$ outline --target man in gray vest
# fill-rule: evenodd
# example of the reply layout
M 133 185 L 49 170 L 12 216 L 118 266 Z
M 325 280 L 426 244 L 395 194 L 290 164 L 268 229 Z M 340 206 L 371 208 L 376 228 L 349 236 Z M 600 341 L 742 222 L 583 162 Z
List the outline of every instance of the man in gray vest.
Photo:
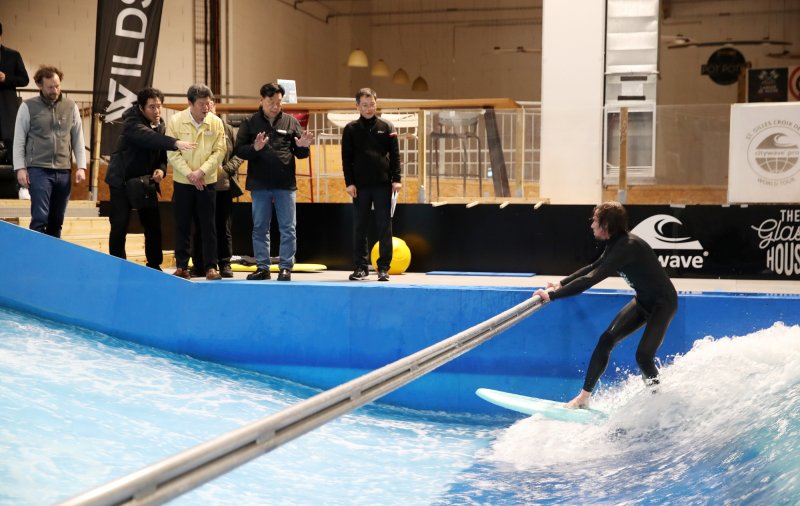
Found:
M 58 68 L 43 65 L 34 75 L 34 80 L 40 91 L 39 96 L 24 101 L 19 108 L 16 119 L 13 150 L 13 163 L 19 185 L 30 189 L 31 203 L 31 229 L 56 237 L 60 237 L 66 208 L 71 192 L 71 175 L 72 157 L 74 153 L 77 168 L 75 182 L 80 183 L 86 179 L 86 159 L 84 139 L 80 113 L 76 104 L 61 94 L 61 81 L 63 74 Z

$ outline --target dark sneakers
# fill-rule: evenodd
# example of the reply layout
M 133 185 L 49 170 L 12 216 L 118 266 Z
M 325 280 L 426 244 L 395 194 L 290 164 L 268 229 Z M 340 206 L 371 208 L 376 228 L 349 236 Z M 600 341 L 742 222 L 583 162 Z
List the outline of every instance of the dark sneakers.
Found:
M 278 281 L 291 281 L 291 272 L 289 269 L 285 268 L 281 268 L 277 278 Z
M 349 277 L 349 280 L 364 280 L 368 278 L 368 272 L 366 268 L 364 267 L 357 267 L 354 271 Z
M 388 273 L 386 269 L 379 269 L 378 272 L 378 281 L 389 281 L 389 277 Z
M 247 280 L 268 280 L 271 278 L 269 269 L 258 268 L 255 272 L 247 275 Z
M 219 272 L 222 278 L 233 278 L 234 276 L 232 269 L 230 264 L 222 264 L 221 263 Z

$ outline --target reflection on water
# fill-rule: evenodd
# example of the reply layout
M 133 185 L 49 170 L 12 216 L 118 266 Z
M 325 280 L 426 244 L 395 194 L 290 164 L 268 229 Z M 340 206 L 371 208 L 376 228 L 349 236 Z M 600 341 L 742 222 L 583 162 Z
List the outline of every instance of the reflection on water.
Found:
M 581 425 L 531 418 L 460 416 L 369 406 L 318 429 L 176 500 L 173 504 L 438 504 L 793 504 L 800 495 L 800 328 L 779 325 L 748 336 L 700 340 L 691 351 L 662 368 L 663 382 L 657 394 L 648 393 L 637 376 L 599 392 L 594 406 L 610 413 L 602 425 Z M 310 397 L 317 391 L 293 383 L 157 351 L 101 335 L 0 309 L 0 505 L 52 504 Z
M 255 373 L 236 370 L 127 343 L 106 336 L 0 309 L 0 505 L 40 505 L 62 500 L 133 471 L 316 394 L 316 390 Z M 448 416 L 371 405 L 320 428 L 174 501 L 185 505 L 316 504 L 400 504 L 429 504 L 446 489 L 456 474 L 471 464 L 474 453 L 490 441 L 492 426 L 497 427 L 499 418 Z

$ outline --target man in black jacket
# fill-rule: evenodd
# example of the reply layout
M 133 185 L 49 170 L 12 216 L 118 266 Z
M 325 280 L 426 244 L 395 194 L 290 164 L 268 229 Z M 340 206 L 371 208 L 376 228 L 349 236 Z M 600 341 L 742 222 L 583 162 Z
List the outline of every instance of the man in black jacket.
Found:
M 279 262 L 278 281 L 290 281 L 296 248 L 296 175 L 295 158 L 307 158 L 310 153 L 309 147 L 314 137 L 312 133 L 304 132 L 297 118 L 282 112 L 281 104 L 286 91 L 280 84 L 268 83 L 260 88 L 260 105 L 258 111 L 241 122 L 237 136 L 235 154 L 248 162 L 246 189 L 251 191 L 253 225 L 252 240 L 254 253 L 257 263 L 257 270 L 246 277 L 250 280 L 270 280 L 270 229 L 273 201 L 277 217 L 280 235 Z
M 15 50 L 2 45 L 2 24 L 0 24 L 0 140 L 4 146 L 0 148 L 0 164 L 11 163 L 11 157 L 15 123 L 19 102 L 16 91 L 18 87 L 28 86 L 29 78 L 20 53 Z
M 164 135 L 165 125 L 161 117 L 161 107 L 164 97 L 160 90 L 153 88 L 145 88 L 137 93 L 137 102 L 123 113 L 123 131 L 112 154 L 105 179 L 110 189 L 110 222 L 109 251 L 111 255 L 125 259 L 126 255 L 125 245 L 128 228 L 130 212 L 133 207 L 126 190 L 126 181 L 142 176 L 150 176 L 157 186 L 166 174 L 166 150 L 189 150 L 195 147 L 194 143 L 186 142 Z M 148 267 L 159 270 L 163 259 L 161 229 L 158 205 L 150 208 L 139 207 L 138 212 L 139 219 L 144 229 L 146 262 Z
M 392 124 L 376 116 L 377 93 L 369 88 L 361 88 L 356 95 L 356 104 L 360 115 L 359 119 L 349 123 L 343 130 L 342 141 L 342 159 L 346 191 L 353 199 L 355 213 L 353 243 L 355 271 L 349 276 L 349 280 L 359 280 L 368 278 L 368 254 L 367 229 L 370 210 L 374 207 L 374 211 L 379 241 L 379 255 L 377 263 L 379 281 L 389 281 L 388 269 L 391 263 L 393 250 L 392 243 L 391 204 L 392 193 L 401 189 L 401 171 L 398 138 Z

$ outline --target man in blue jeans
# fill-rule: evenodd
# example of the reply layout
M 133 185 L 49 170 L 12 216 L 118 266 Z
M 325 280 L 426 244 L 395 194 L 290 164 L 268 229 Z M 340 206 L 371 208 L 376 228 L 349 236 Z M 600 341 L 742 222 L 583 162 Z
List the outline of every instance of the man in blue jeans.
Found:
M 31 229 L 60 239 L 65 214 L 71 191 L 72 154 L 76 161 L 75 183 L 80 183 L 85 180 L 86 161 L 85 146 L 80 113 L 76 104 L 61 94 L 61 81 L 64 75 L 58 68 L 43 65 L 34 75 L 34 80 L 40 91 L 39 95 L 23 102 L 17 113 L 14 138 L 13 161 L 19 185 L 30 190 L 31 202 Z
M 309 156 L 313 134 L 304 132 L 297 119 L 282 112 L 282 100 L 286 91 L 280 84 L 268 83 L 260 88 L 260 105 L 258 111 L 242 121 L 237 135 L 235 155 L 248 161 L 246 188 L 251 192 L 253 225 L 252 240 L 254 253 L 257 263 L 257 270 L 246 277 L 250 280 L 270 280 L 270 227 L 274 202 L 280 232 L 279 265 L 278 281 L 290 281 L 296 248 L 296 175 L 295 158 L 303 159 Z

